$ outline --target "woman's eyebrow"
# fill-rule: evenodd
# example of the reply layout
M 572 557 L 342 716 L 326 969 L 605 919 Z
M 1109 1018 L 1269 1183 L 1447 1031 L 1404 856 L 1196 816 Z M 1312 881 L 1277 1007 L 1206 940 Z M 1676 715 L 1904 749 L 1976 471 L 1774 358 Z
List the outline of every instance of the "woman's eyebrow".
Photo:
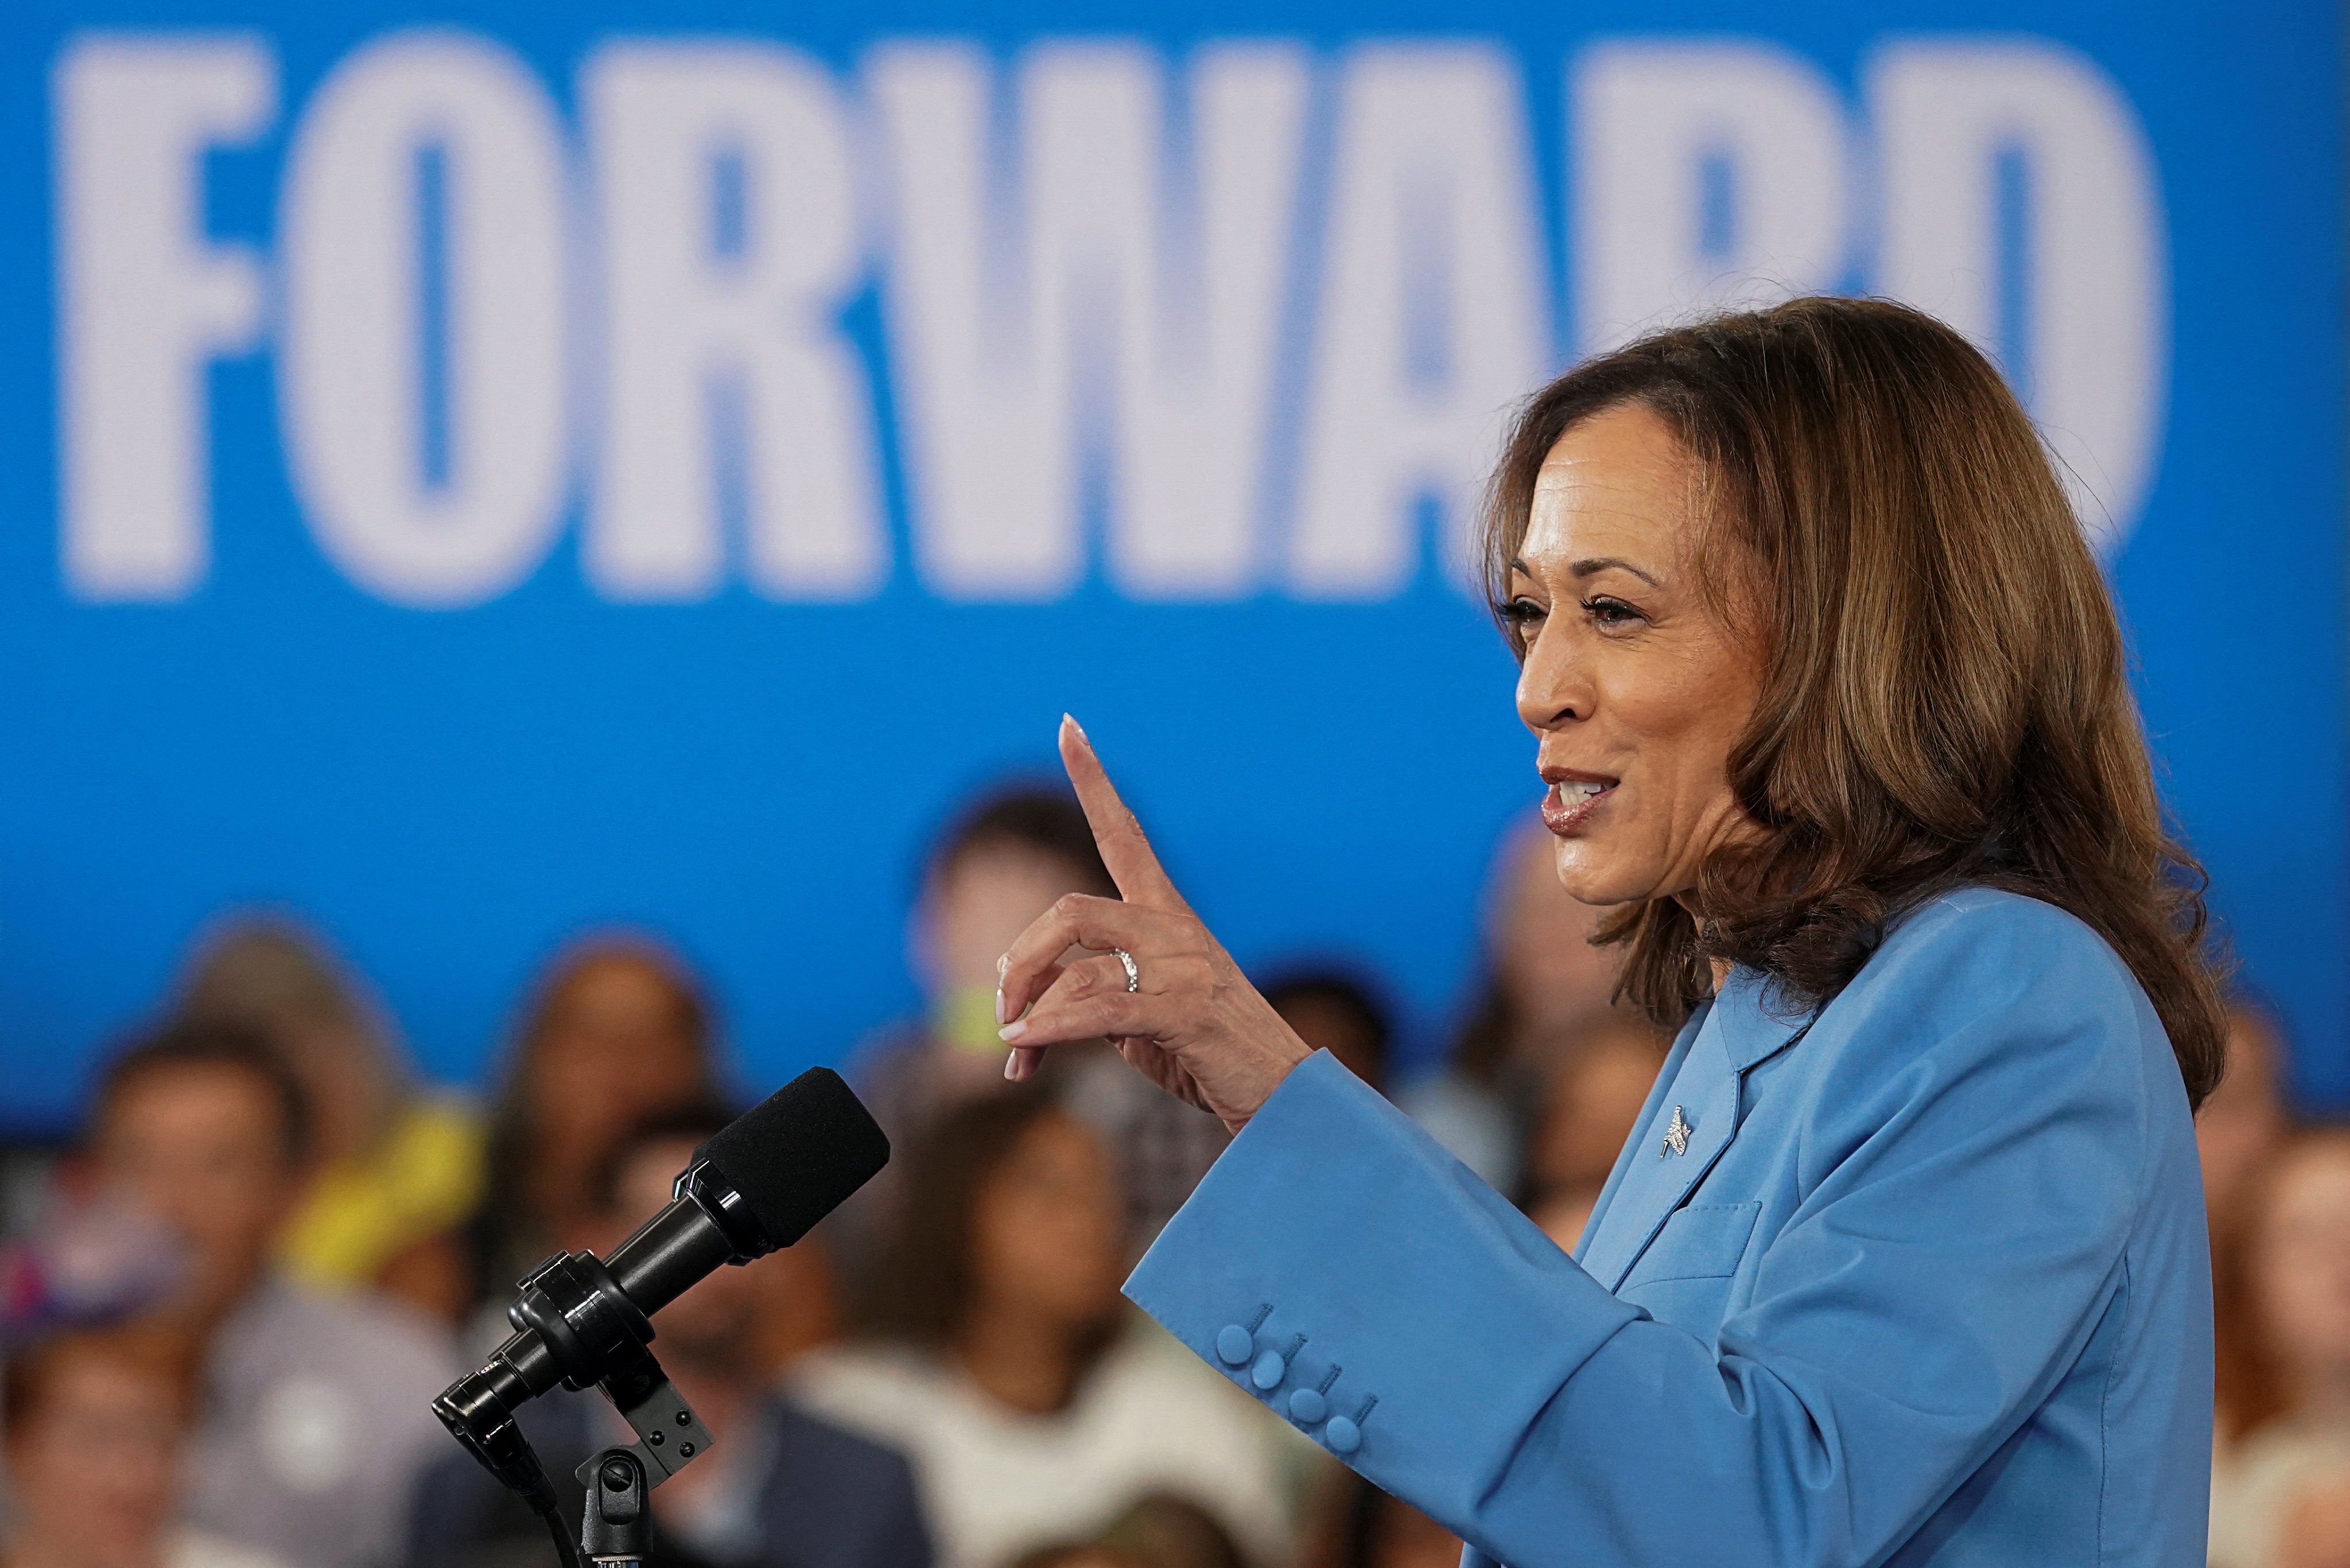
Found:
M 1586 577 L 1610 568 L 1620 569 L 1654 587 L 1662 587 L 1661 583 L 1651 575 L 1619 557 L 1597 557 L 1576 560 L 1570 567 L 1571 574 L 1579 578 Z

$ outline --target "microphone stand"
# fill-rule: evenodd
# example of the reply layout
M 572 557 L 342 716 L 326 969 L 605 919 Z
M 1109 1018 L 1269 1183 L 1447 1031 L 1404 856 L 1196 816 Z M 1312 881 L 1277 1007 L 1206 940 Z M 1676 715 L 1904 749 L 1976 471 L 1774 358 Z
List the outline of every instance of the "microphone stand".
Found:
M 630 1449 L 613 1447 L 601 1451 L 587 1466 L 592 1475 L 582 1513 L 580 1554 L 598 1568 L 639 1568 L 650 1552 L 649 1486 L 644 1466 Z
M 650 1533 L 649 1492 L 709 1447 L 712 1438 L 646 1348 L 655 1337 L 650 1315 L 720 1266 L 743 1263 L 791 1244 L 887 1164 L 889 1140 L 840 1077 L 828 1068 L 810 1068 L 702 1145 L 673 1187 L 671 1202 L 613 1250 L 611 1266 L 588 1251 L 556 1253 L 525 1280 L 507 1316 L 515 1332 L 478 1370 L 459 1379 L 432 1402 L 434 1414 L 467 1450 L 547 1523 L 564 1568 L 641 1568 Z M 577 1551 L 561 1526 L 559 1500 L 517 1423 L 522 1406 L 560 1386 L 575 1392 L 599 1386 L 638 1436 L 635 1444 L 602 1450 L 576 1472 L 588 1496 Z
M 563 1568 L 640 1568 L 650 1548 L 650 1490 L 708 1449 L 713 1439 L 646 1347 L 654 1335 L 649 1320 L 617 1286 L 604 1264 L 590 1252 L 557 1253 L 526 1278 L 507 1316 L 517 1332 L 481 1371 L 461 1379 L 432 1402 L 434 1413 L 457 1439 L 504 1485 L 521 1495 L 548 1529 Z M 598 1386 L 638 1435 L 635 1444 L 606 1448 L 575 1472 L 588 1494 L 576 1536 L 565 1527 L 558 1496 L 515 1417 L 523 1403 L 558 1384 L 575 1391 Z

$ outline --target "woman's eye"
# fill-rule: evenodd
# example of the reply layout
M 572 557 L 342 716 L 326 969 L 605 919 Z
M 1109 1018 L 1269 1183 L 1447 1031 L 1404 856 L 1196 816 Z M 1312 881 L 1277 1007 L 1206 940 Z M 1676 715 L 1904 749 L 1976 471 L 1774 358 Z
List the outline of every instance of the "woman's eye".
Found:
M 1542 606 L 1527 597 L 1518 597 L 1503 606 L 1502 616 L 1513 629 L 1523 635 L 1529 634 L 1535 624 L 1541 620 L 1545 613 Z
M 1601 596 L 1584 600 L 1583 607 L 1595 623 L 1604 628 L 1619 628 L 1645 621 L 1645 617 L 1638 608 L 1620 599 Z

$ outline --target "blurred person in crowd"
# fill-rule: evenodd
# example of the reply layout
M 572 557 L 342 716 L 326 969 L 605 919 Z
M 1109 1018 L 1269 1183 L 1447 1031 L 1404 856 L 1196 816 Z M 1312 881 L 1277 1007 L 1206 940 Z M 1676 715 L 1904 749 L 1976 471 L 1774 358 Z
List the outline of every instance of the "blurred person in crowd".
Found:
M 2245 1179 L 2241 1225 L 2217 1262 L 2218 1293 L 2241 1304 L 2242 1357 L 2257 1375 L 2255 1401 L 2232 1412 L 2242 1424 L 2234 1433 L 2222 1430 L 2213 1473 L 2210 1561 L 2219 1568 L 2282 1568 L 2281 1532 L 2305 1493 L 2350 1479 L 2350 1127 L 2333 1127 L 2296 1132 Z
M 1575 1053 L 1554 1070 L 1527 1144 L 1523 1209 L 1561 1248 L 1572 1251 L 1617 1158 L 1636 1127 L 1670 1043 L 1647 1023 L 1627 1016 L 1608 1015 L 1592 1026 Z
M 278 1560 L 174 1521 L 192 1397 L 192 1348 L 184 1337 L 166 1330 L 120 1329 L 63 1333 L 22 1352 L 9 1361 L 0 1407 L 5 1420 L 4 1453 L 10 1501 L 0 1568 L 284 1568 Z
M 2215 1419 L 2223 1446 L 2278 1412 L 2282 1403 L 2249 1301 L 2241 1261 L 2247 1188 L 2288 1136 L 2293 1122 L 2281 1085 L 2286 1052 L 2272 1013 L 2261 1004 L 2240 995 L 2230 1005 L 2228 1073 L 2197 1114 L 2196 1128 L 2214 1262 Z
M 1142 1494 L 1168 1490 L 1199 1501 L 1261 1557 L 1277 1557 L 1288 1529 L 1278 1478 L 1286 1430 L 1126 1309 L 1118 1291 L 1127 1261 L 1115 1167 L 1104 1140 L 1042 1084 L 995 1091 L 945 1116 L 907 1154 L 906 1209 L 865 1314 L 868 1343 L 813 1352 L 795 1372 L 792 1386 L 817 1410 L 903 1449 L 914 1461 L 942 1562 L 953 1568 L 988 1568 L 1044 1542 L 1089 1535 Z
M 1356 1076 L 1373 1088 L 1386 1094 L 1391 1086 L 1392 1024 L 1388 1009 L 1369 984 L 1346 970 L 1331 967 L 1312 967 L 1285 971 L 1262 989 L 1267 1001 L 1311 1050 L 1326 1049 Z
M 1397 1102 L 1446 1147 L 1499 1191 L 1515 1191 L 1521 1183 L 1528 1114 L 1554 1069 L 1589 1029 L 1607 1019 L 1613 1011 L 1617 950 L 1592 945 L 1601 910 L 1569 898 L 1555 875 L 1553 836 L 1535 822 L 1513 825 L 1497 854 L 1487 894 L 1485 973 L 1477 1000 L 1441 1070 L 1401 1091 Z
M 2286 1134 L 2291 1119 L 2282 1081 L 2287 1055 L 2273 1013 L 2261 1002 L 2239 995 L 2229 1006 L 2228 1068 L 2225 1075 L 2197 1113 L 2196 1132 L 2208 1210 L 2216 1220 L 2235 1211 L 2238 1192 L 2247 1174 L 2270 1154 Z
M 578 942 L 556 957 L 532 990 L 492 1113 L 486 1192 L 459 1246 L 445 1246 L 442 1256 L 463 1281 L 465 1297 L 500 1325 L 511 1286 L 574 1235 L 603 1220 L 592 1179 L 632 1127 L 647 1116 L 723 1100 L 710 1013 L 701 985 L 677 957 L 650 940 L 637 936 L 600 936 Z
M 931 1554 L 909 1465 L 898 1452 L 808 1414 L 771 1386 L 761 1337 L 766 1304 L 779 1293 L 828 1295 L 831 1285 L 816 1236 L 744 1267 L 721 1268 L 655 1315 L 655 1351 L 674 1386 L 714 1436 L 710 1450 L 653 1490 L 656 1568 L 931 1568 Z M 453 1444 L 419 1488 L 408 1541 L 411 1568 L 472 1568 L 542 1559 L 546 1550 L 544 1523 Z M 672 1183 L 700 1145 L 732 1119 L 712 1104 L 656 1116 L 625 1136 L 592 1182 L 598 1218 L 567 1240 L 571 1247 L 605 1253 L 670 1201 Z M 547 1396 L 525 1408 L 524 1428 L 567 1501 L 566 1519 L 576 1521 L 582 1498 L 571 1473 L 604 1445 L 632 1441 L 629 1429 L 598 1393 Z
M 185 1270 L 184 1253 L 174 1228 L 120 1193 L 88 1191 L 87 1173 L 77 1161 L 46 1169 L 14 1236 L 0 1245 L 0 1354 L 21 1346 L 53 1332 L 117 1324 L 169 1297 L 178 1289 Z
M 1420 1511 L 1388 1494 L 1353 1471 L 1333 1467 L 1315 1498 L 1312 1528 L 1301 1555 L 1299 1568 L 1458 1568 L 1462 1548 L 1461 1539 Z
M 284 1263 L 294 1277 L 318 1286 L 385 1284 L 432 1311 L 450 1308 L 430 1287 L 431 1276 L 395 1267 L 413 1248 L 464 1219 L 480 1200 L 484 1174 L 484 1134 L 479 1115 L 459 1099 L 420 1090 L 383 1009 L 312 932 L 282 918 L 238 917 L 201 942 L 182 981 L 177 1005 L 184 1014 L 243 1023 L 266 1035 L 300 1076 L 312 1114 L 315 1170 L 307 1199 L 285 1229 L 281 1242 Z
M 859 1051 L 847 1074 L 894 1143 L 908 1146 L 941 1116 L 1002 1085 L 1004 1064 L 993 1012 L 997 959 L 1027 923 L 1066 893 L 1114 894 L 1082 812 L 1065 786 L 1014 786 L 983 798 L 958 820 L 931 852 L 909 931 L 910 957 L 926 995 L 926 1014 L 918 1025 L 888 1033 Z M 1137 1254 L 1190 1193 L 1229 1139 L 1214 1117 L 1148 1091 L 1106 1049 L 1073 1053 L 1062 1065 L 1070 1109 L 1102 1131 L 1125 1167 L 1129 1251 Z M 861 1272 L 877 1265 L 903 1183 L 887 1170 L 845 1214 L 844 1241 L 857 1251 Z
M 96 1096 L 90 1157 L 97 1182 L 157 1213 L 184 1239 L 188 1262 L 180 1292 L 152 1314 L 200 1345 L 200 1416 L 192 1438 L 188 1519 L 198 1527 L 280 1557 L 291 1568 L 373 1568 L 391 1558 L 413 1480 L 447 1440 L 428 1406 L 459 1370 L 444 1337 L 417 1314 L 352 1293 L 317 1293 L 272 1267 L 280 1232 L 304 1199 L 311 1136 L 301 1082 L 264 1038 L 227 1023 L 186 1018 L 132 1045 L 107 1068 Z
M 2350 1469 L 2329 1480 L 2311 1486 L 2297 1495 L 2280 1529 L 2275 1557 L 2276 1568 L 2350 1568 Z
M 1139 1500 L 1097 1537 L 1036 1548 L 1014 1560 L 1006 1568 L 1251 1568 L 1238 1543 L 1211 1512 L 1188 1498 L 1170 1493 L 1154 1493 Z

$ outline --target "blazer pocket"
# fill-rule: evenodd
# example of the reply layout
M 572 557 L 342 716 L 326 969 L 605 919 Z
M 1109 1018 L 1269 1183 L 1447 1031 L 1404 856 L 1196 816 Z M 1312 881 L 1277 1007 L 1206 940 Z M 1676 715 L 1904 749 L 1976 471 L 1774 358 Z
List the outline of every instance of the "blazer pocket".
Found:
M 1625 1277 L 1623 1290 L 1679 1280 L 1718 1279 L 1734 1275 L 1750 1241 L 1762 1208 L 1760 1200 L 1726 1204 L 1690 1204 L 1673 1212 Z

